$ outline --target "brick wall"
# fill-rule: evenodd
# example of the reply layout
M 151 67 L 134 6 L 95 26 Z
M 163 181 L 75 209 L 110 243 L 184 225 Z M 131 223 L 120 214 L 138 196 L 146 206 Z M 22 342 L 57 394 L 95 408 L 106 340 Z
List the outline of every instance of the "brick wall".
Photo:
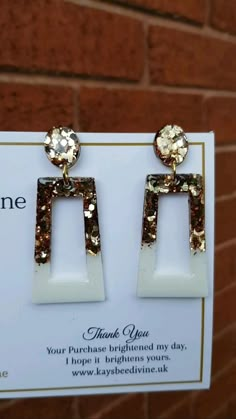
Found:
M 119 0 L 115 1 L 83 0 L 18 0 L 14 1 L 0 0 L 1 11 L 0 16 L 0 130 L 47 130 L 54 124 L 65 124 L 84 131 L 155 131 L 167 122 L 180 124 L 186 131 L 215 130 L 217 139 L 216 236 L 216 285 L 213 364 L 213 377 L 211 391 L 127 395 L 8 401 L 0 401 L 0 419 L 7 419 L 122 419 L 159 419 L 163 418 L 198 419 L 213 418 L 236 419 L 236 309 L 236 173 L 235 169 L 236 159 L 236 0 Z

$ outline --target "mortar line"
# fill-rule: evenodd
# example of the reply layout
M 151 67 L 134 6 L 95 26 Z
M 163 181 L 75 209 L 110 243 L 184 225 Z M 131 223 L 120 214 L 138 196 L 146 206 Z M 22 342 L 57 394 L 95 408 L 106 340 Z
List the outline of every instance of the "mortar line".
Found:
M 232 238 L 234 239 L 230 239 L 224 242 L 220 243 L 215 246 L 215 251 L 216 253 L 229 247 L 236 245 L 236 238 Z
M 232 192 L 233 193 L 217 196 L 216 199 L 216 203 L 228 201 L 233 200 L 236 198 L 236 190 Z
M 223 145 L 217 145 L 216 150 L 215 150 L 217 154 L 223 153 L 236 152 L 236 144 L 228 144 Z
M 219 90 L 202 87 L 195 87 L 157 84 L 153 85 L 143 86 L 140 81 L 134 82 L 127 80 L 121 80 L 107 77 L 101 78 L 94 77 L 90 79 L 81 75 L 69 74 L 67 76 L 55 74 L 39 74 L 27 72 L 2 72 L 0 75 L 0 82 L 9 83 L 33 85 L 40 85 L 66 87 L 76 88 L 83 87 L 104 88 L 109 90 L 116 89 L 139 91 L 161 92 L 173 94 L 196 95 L 201 95 L 207 98 L 212 97 L 217 97 L 236 98 L 236 91 L 226 90 Z

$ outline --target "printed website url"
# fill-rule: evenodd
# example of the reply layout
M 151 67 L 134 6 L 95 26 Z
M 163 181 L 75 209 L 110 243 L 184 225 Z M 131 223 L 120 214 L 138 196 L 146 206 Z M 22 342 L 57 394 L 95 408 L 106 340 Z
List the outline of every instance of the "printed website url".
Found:
M 96 369 L 90 370 L 76 370 L 72 371 L 72 376 L 104 376 L 108 377 L 112 375 L 133 374 L 147 374 L 161 372 L 168 372 L 168 369 L 166 365 L 161 365 L 163 366 L 158 368 L 152 367 L 149 368 L 144 366 L 140 367 L 136 366 L 133 366 L 129 368 L 118 368 L 117 366 L 111 369 L 101 369 L 97 367 Z

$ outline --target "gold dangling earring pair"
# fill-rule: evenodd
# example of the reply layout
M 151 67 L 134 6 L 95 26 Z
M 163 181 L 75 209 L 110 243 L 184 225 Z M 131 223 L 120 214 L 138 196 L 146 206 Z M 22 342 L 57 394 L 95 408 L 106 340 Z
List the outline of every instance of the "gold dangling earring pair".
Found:
M 35 246 L 35 275 L 33 285 L 33 301 L 37 303 L 50 303 L 92 301 L 101 301 L 105 299 L 100 238 L 95 181 L 93 178 L 69 177 L 69 170 L 76 162 L 80 154 L 80 145 L 78 137 L 71 129 L 64 127 L 56 127 L 49 131 L 45 140 L 45 151 L 50 161 L 62 170 L 62 177 L 38 178 L 36 231 Z M 205 231 L 204 178 L 199 174 L 177 174 L 177 168 L 186 158 L 188 151 L 188 140 L 182 129 L 175 125 L 167 125 L 157 133 L 154 139 L 154 151 L 164 165 L 172 168 L 172 173 L 164 174 L 152 174 L 147 176 L 145 190 L 141 249 L 139 266 L 138 287 L 137 293 L 139 297 L 202 297 L 207 295 L 207 288 Z M 63 281 L 51 281 L 50 265 L 51 245 L 51 216 L 52 202 L 58 197 L 79 197 L 83 199 L 83 212 L 84 216 L 87 275 L 84 281 L 75 281 L 65 277 Z M 155 267 L 158 232 L 158 201 L 160 195 L 171 193 L 187 193 L 189 197 L 190 215 L 190 254 L 191 276 L 166 275 L 162 276 L 157 274 Z

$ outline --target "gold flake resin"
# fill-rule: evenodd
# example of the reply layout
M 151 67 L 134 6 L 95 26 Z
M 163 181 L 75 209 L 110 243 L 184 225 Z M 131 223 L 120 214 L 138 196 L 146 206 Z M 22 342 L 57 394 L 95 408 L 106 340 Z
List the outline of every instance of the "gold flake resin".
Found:
M 80 144 L 78 136 L 71 128 L 58 126 L 51 129 L 46 135 L 44 146 L 46 154 L 50 162 L 62 170 L 62 177 L 47 177 L 38 179 L 37 200 L 36 232 L 35 245 L 35 272 L 34 276 L 32 298 L 34 303 L 40 304 L 47 303 L 66 303 L 92 301 L 103 301 L 105 297 L 99 228 L 97 206 L 97 201 L 95 179 L 88 177 L 70 177 L 69 170 L 76 162 L 80 154 Z M 53 278 L 51 271 L 51 236 L 52 206 L 54 201 L 57 197 L 76 198 L 82 198 L 83 202 L 84 227 L 86 256 L 86 273 L 76 273 L 76 282 L 74 274 L 68 272 L 61 272 L 59 281 L 50 280 Z
M 195 254 L 197 251 L 202 252 L 206 251 L 205 232 L 204 196 L 203 180 L 202 176 L 198 174 L 182 174 L 173 176 L 172 174 L 161 175 L 148 175 L 146 181 L 144 204 L 142 239 L 142 245 L 147 245 L 151 246 L 157 239 L 158 235 L 158 229 L 157 225 L 158 219 L 158 200 L 160 194 L 177 193 L 188 193 L 189 197 L 190 219 L 190 245 L 191 251 Z
M 166 166 L 174 167 L 182 163 L 186 156 L 188 151 L 188 141 L 186 135 L 183 130 L 179 126 L 175 125 L 167 125 L 158 132 L 155 137 L 154 142 L 154 150 L 156 154 Z
M 61 168 L 62 168 L 66 165 L 68 169 L 73 166 L 76 162 L 80 154 L 80 146 L 78 137 L 72 129 L 65 127 L 53 127 L 47 134 L 44 141 L 45 151 L 48 158 L 53 164 Z
M 182 163 L 186 156 L 188 151 L 188 142 L 187 137 L 182 128 L 175 125 L 167 125 L 158 132 L 154 139 L 154 150 L 156 155 L 160 158 L 161 162 L 172 169 L 172 173 L 168 174 L 149 174 L 146 179 L 142 232 L 142 243 L 139 262 L 138 281 L 137 293 L 139 297 L 162 297 L 166 298 L 171 297 L 187 297 L 191 298 L 196 297 L 206 297 L 208 293 L 207 270 L 207 262 L 205 232 L 204 180 L 200 174 L 177 174 L 176 171 L 177 166 Z M 158 221 L 158 211 L 159 195 L 168 194 L 170 193 L 183 193 L 188 194 L 189 200 L 189 238 L 190 248 L 189 263 L 190 273 L 186 273 L 180 274 L 171 269 L 171 260 L 169 260 L 170 268 L 165 272 L 158 272 L 155 267 L 156 265 L 156 249 L 158 246 Z M 166 258 L 169 259 L 167 253 Z
M 65 184 L 63 178 L 51 178 L 38 178 L 37 206 L 36 228 L 35 251 L 35 260 L 37 264 L 44 264 L 50 261 L 51 247 L 51 224 L 52 202 L 58 197 L 78 197 L 83 198 L 83 207 L 85 230 L 85 238 L 86 252 L 95 256 L 101 251 L 100 242 L 100 238 L 97 207 L 97 201 L 95 183 L 94 178 L 69 178 L 69 187 L 65 187 Z

